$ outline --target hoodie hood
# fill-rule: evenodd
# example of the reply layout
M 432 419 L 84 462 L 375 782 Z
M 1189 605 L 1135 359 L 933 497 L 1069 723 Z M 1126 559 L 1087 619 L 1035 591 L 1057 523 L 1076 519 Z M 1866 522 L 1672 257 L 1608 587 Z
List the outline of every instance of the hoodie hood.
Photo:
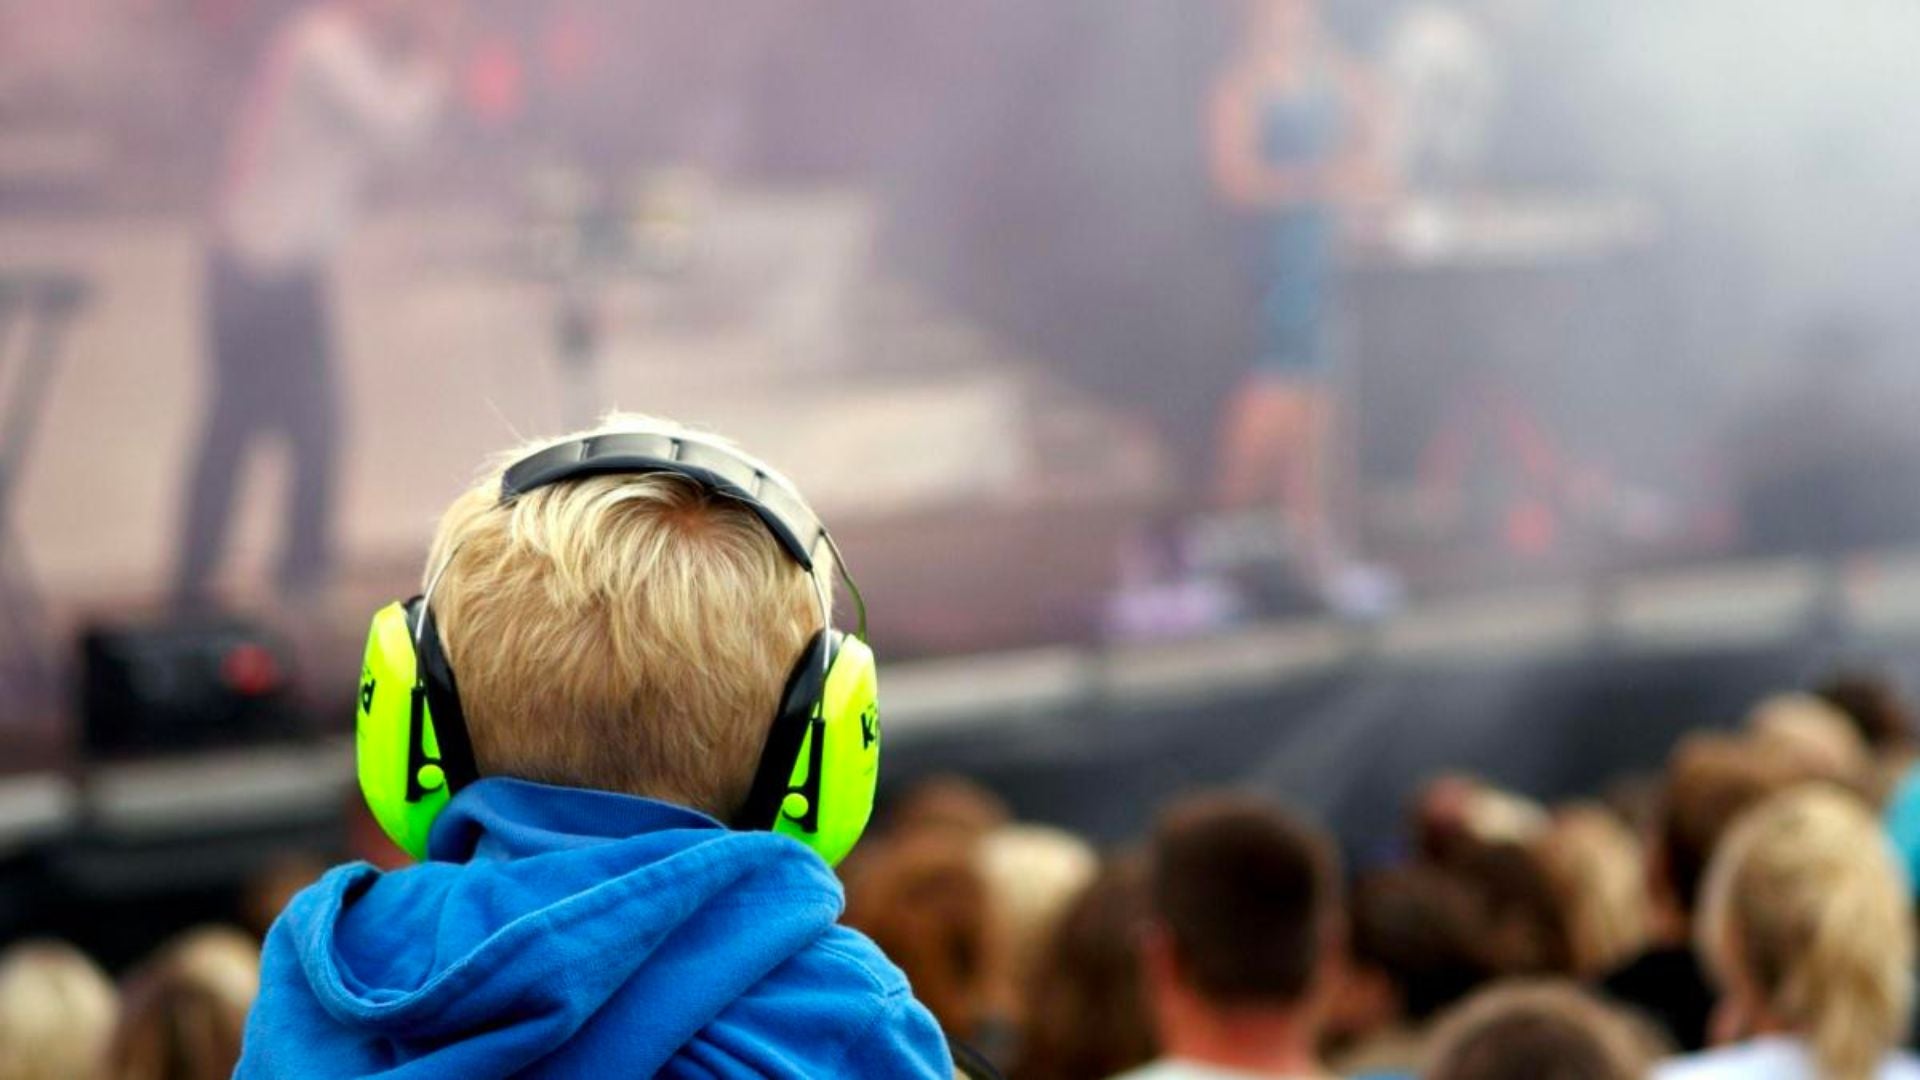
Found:
M 833 1035 L 819 1030 L 786 1032 L 777 1013 L 742 1034 L 739 1023 L 715 1023 L 765 983 L 792 979 L 847 999 L 834 1007 L 869 1021 L 906 995 L 904 979 L 864 939 L 834 925 L 843 903 L 840 885 L 826 865 L 803 846 L 775 834 L 733 832 L 698 812 L 645 799 L 488 778 L 463 789 L 433 826 L 429 863 L 387 874 L 363 864 L 338 868 L 294 900 L 270 935 L 263 968 L 262 1003 L 249 1027 L 243 1074 L 254 1064 L 261 1074 L 499 1075 L 530 1069 L 549 1074 L 572 1074 L 569 1060 L 618 1062 L 623 1074 L 651 1075 L 714 1027 L 732 1057 L 790 1060 L 783 1042 Z M 340 1049 L 344 1058 L 316 1060 L 314 1048 Z

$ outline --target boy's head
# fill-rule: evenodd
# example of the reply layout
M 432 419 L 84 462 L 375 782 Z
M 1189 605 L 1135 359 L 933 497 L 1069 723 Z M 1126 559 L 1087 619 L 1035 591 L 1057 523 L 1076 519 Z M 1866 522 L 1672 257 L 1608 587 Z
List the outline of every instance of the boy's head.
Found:
M 435 622 L 457 684 L 480 773 L 658 798 L 729 819 L 745 800 L 788 676 L 809 639 L 823 627 L 825 596 L 749 508 L 680 476 L 660 473 L 589 476 L 539 488 L 503 505 L 499 495 L 504 468 L 537 449 L 594 434 L 643 431 L 731 445 L 655 418 L 615 414 L 594 431 L 529 444 L 504 455 L 447 509 L 439 524 L 427 569 Z

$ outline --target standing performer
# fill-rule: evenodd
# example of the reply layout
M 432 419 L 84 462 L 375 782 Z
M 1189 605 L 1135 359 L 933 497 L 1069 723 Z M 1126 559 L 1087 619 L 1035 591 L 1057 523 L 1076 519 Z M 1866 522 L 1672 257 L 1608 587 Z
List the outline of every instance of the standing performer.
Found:
M 331 515 L 339 421 L 327 271 L 357 217 L 369 178 L 380 160 L 417 142 L 427 131 L 442 99 L 453 9 L 451 0 L 325 0 L 300 10 L 281 28 L 254 80 L 232 139 L 206 275 L 207 323 L 214 389 L 185 507 L 174 599 L 183 606 L 200 604 L 222 554 L 238 471 L 256 436 L 280 432 L 290 443 L 294 479 L 277 584 L 284 595 L 306 595 L 323 583 L 331 568 Z
M 1209 120 L 1211 171 L 1220 196 L 1261 219 L 1261 348 L 1228 405 L 1221 431 L 1214 501 L 1221 512 L 1245 519 L 1277 507 L 1292 561 L 1308 573 L 1337 607 L 1355 574 L 1330 527 L 1324 481 L 1332 435 L 1327 317 L 1333 276 L 1335 224 L 1342 203 L 1382 199 L 1387 187 L 1380 101 L 1366 74 L 1332 37 L 1314 0 L 1249 0 L 1247 31 L 1213 91 Z

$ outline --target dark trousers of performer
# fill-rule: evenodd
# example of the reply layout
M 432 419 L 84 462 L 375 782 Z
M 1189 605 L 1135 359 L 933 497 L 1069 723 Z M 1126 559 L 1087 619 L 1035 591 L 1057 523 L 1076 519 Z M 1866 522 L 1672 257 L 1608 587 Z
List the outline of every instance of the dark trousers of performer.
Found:
M 290 446 L 293 479 L 283 551 L 275 580 L 284 595 L 298 595 L 321 584 L 331 567 L 330 529 L 339 416 L 332 356 L 330 299 L 323 272 L 318 267 L 269 276 L 256 273 L 225 252 L 215 251 L 208 260 L 206 302 L 214 387 L 211 406 L 191 478 L 175 592 L 177 602 L 189 605 L 204 602 L 207 583 L 223 556 L 238 476 L 250 448 L 263 436 L 282 434 Z

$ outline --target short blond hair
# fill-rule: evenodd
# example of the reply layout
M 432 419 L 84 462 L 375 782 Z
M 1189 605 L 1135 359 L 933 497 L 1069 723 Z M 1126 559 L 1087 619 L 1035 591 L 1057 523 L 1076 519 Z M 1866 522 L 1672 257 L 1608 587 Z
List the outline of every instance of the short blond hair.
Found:
M 683 477 L 665 473 L 599 475 L 540 488 L 502 506 L 499 491 L 504 468 L 535 450 L 586 436 L 624 432 L 663 433 L 737 450 L 722 439 L 647 416 L 613 414 L 597 430 L 529 444 L 499 457 L 441 518 L 427 569 L 434 619 L 453 670 L 480 773 L 658 798 L 729 819 L 744 801 L 788 675 L 826 615 L 824 595 L 750 510 Z
M 1764 1008 L 1811 1044 L 1822 1075 L 1830 1080 L 1865 1080 L 1902 1035 L 1910 1011 L 1915 943 L 1906 882 L 1877 821 L 1856 797 L 1818 783 L 1791 789 L 1768 799 L 1740 819 L 1713 858 L 1706 879 L 1697 945 L 1717 980 L 1728 986 L 1740 975 Z
M 1561 810 L 1538 845 L 1544 870 L 1566 913 L 1575 974 L 1597 978 L 1638 953 L 1649 942 L 1650 912 L 1644 881 L 1644 854 L 1634 834 L 1612 814 L 1596 804 L 1580 803 Z
M 1749 713 L 1746 721 L 1752 737 L 1761 747 L 1787 755 L 1812 777 L 1827 780 L 1864 794 L 1871 774 L 1873 752 L 1844 712 L 1821 698 L 1801 693 L 1782 693 L 1763 699 Z
M 113 986 L 93 962 L 73 947 L 54 941 L 26 941 L 10 947 L 0 956 L 0 1080 L 57 1080 L 95 1075 L 104 1063 L 119 1008 Z

